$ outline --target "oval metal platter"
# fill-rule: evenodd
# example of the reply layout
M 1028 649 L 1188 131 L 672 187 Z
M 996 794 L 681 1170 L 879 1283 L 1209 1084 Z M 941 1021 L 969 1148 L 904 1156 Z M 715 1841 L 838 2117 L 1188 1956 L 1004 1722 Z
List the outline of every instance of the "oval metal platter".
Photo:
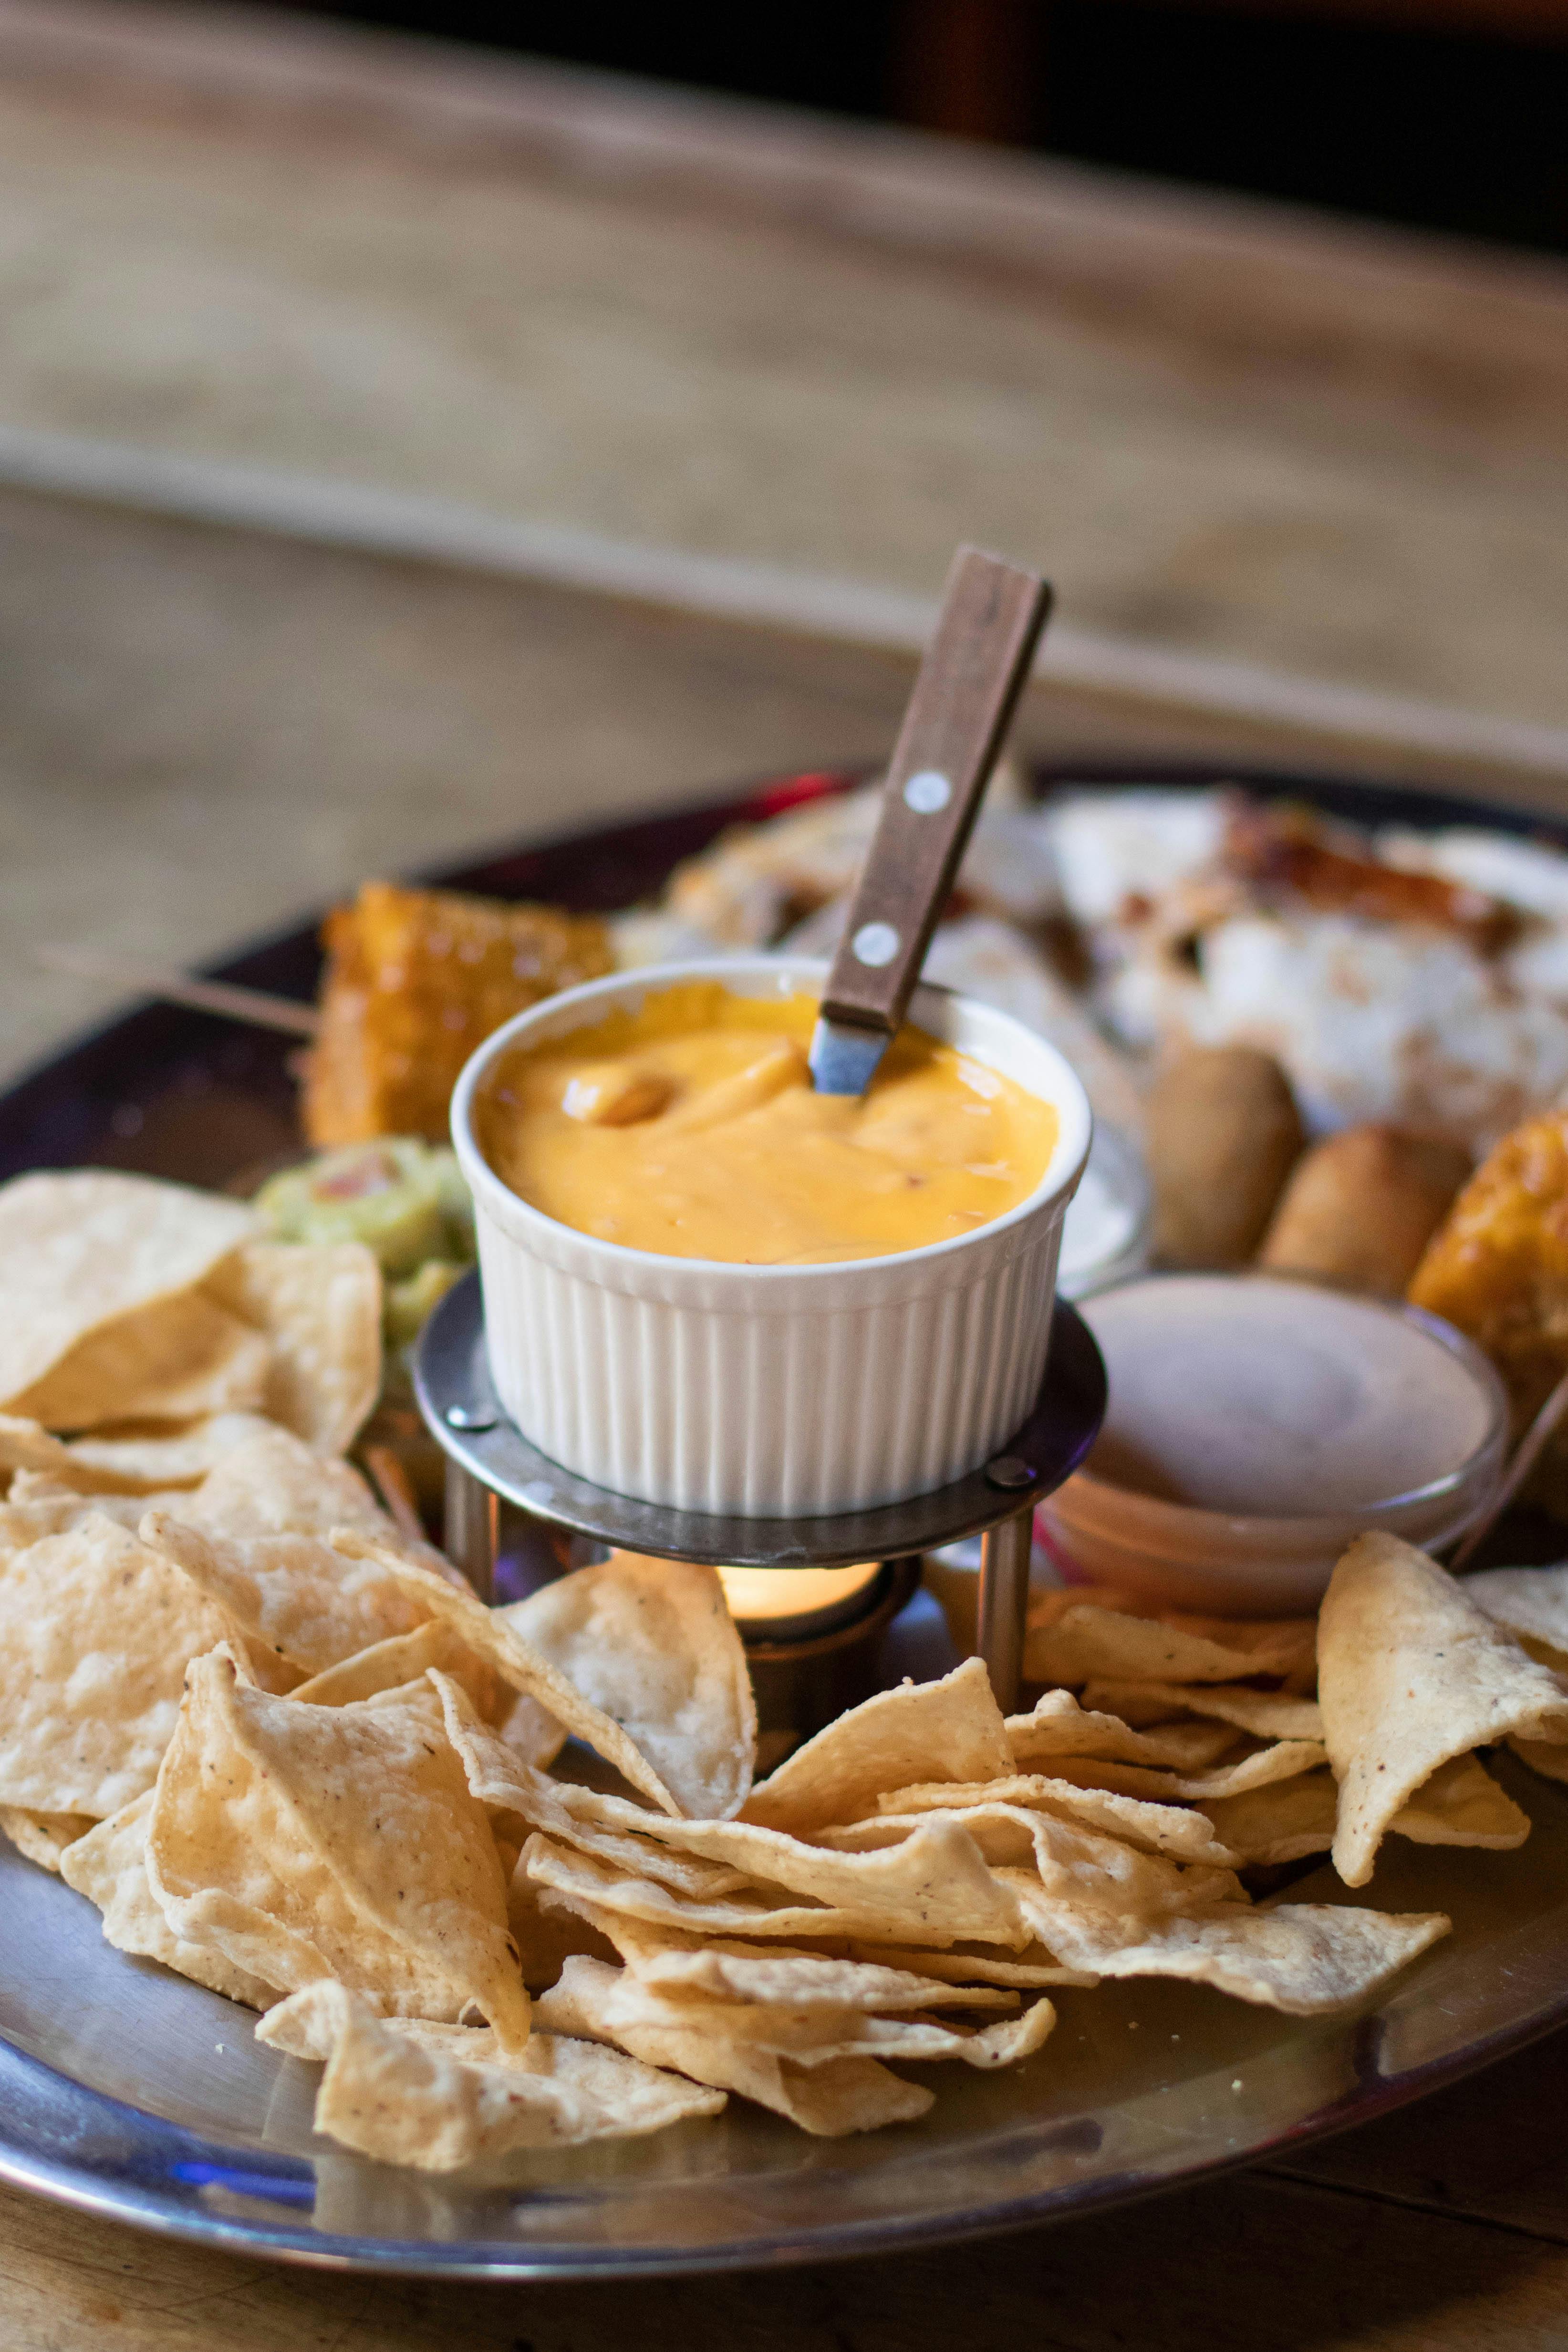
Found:
M 1568 1795 L 1505 1761 L 1499 1771 L 1534 1819 L 1532 1837 L 1513 1854 L 1397 1847 L 1379 1864 L 1379 1908 L 1448 1911 L 1455 1932 L 1357 2015 L 1323 2021 L 1287 2018 L 1194 1987 L 1149 1980 L 1058 1995 L 1059 2026 L 1041 2053 L 1009 2074 L 943 2070 L 933 2111 L 920 2124 L 851 2140 L 814 2140 L 736 2101 L 722 2116 L 645 2139 L 511 2157 L 460 2176 L 429 2176 L 375 2166 L 313 2136 L 314 2069 L 257 2046 L 248 2011 L 104 1944 L 92 1906 L 0 1841 L 0 2178 L 107 2217 L 236 2250 L 342 2268 L 516 2279 L 773 2266 L 983 2233 L 1060 2218 L 1174 2187 L 1363 2121 L 1505 2053 L 1568 2019 Z M 298 1150 L 286 1042 L 203 1014 L 149 1005 L 89 1036 L 21 1080 L 0 1102 L 0 1177 L 30 1167 L 106 1163 L 220 1186 Z M 724 803 L 511 852 L 435 879 L 606 911 L 650 896 L 671 866 L 731 824 L 854 779 L 837 775 L 766 783 Z M 1540 835 L 1542 821 L 1465 802 L 1279 772 L 1226 776 L 1366 823 L 1482 824 Z M 251 948 L 224 964 L 221 976 L 308 997 L 317 974 L 313 924 Z M 1039 782 L 1195 784 L 1213 771 L 1096 764 L 1040 776 Z M 899 1671 L 941 1671 L 930 1602 L 894 1664 Z M 1292 1885 L 1301 1901 L 1351 1900 L 1325 1867 Z

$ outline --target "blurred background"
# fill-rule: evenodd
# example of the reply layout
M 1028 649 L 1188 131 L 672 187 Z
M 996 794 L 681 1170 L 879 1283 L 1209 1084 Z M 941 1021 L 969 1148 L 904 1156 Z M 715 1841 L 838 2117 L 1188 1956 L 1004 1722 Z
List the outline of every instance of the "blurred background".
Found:
M 739 12 L 645 12 L 607 5 L 494 5 L 436 0 L 301 0 L 308 13 L 483 44 L 874 121 L 886 121 L 1560 252 L 1568 245 L 1568 12 L 1564 0 L 865 0 L 852 10 L 818 1 Z
M 112 999 L 111 986 L 37 969 L 37 949 L 62 940 L 193 962 L 383 874 L 618 814 L 728 798 L 739 780 L 878 757 L 887 745 L 952 545 L 974 539 L 1048 572 L 1059 601 L 1019 740 L 1058 763 L 1229 762 L 1454 786 L 1556 812 L 1568 781 L 1568 0 L 891 0 L 742 12 L 463 5 L 219 5 L 205 0 L 0 0 L 0 923 L 8 949 L 0 1063 L 13 1069 Z

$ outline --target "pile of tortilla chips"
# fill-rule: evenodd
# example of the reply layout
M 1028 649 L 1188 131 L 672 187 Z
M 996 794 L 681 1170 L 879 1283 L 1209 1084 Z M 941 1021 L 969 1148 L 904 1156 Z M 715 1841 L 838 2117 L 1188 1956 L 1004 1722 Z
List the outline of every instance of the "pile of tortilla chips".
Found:
M 245 1204 L 176 1184 L 100 1170 L 28 1174 L 0 1189 L 0 1472 L 25 1469 L 113 1492 L 193 1485 L 238 1434 L 238 1416 L 267 1416 L 327 1453 L 345 1450 L 374 1403 L 381 1383 L 381 1279 L 373 1253 L 356 1242 L 324 1245 L 273 1243 Z
M 733 2092 L 821 2136 L 914 2119 L 932 2105 L 926 2065 L 1009 2066 L 1039 2052 L 1055 2024 L 1052 1987 L 1168 1975 L 1301 2015 L 1355 2004 L 1447 1930 L 1445 1916 L 1256 1898 L 1258 1869 L 1329 1851 L 1348 1886 L 1367 1882 L 1383 1836 L 1507 1848 L 1530 1824 L 1476 1754 L 1505 1741 L 1553 1778 L 1568 1773 L 1568 1571 L 1516 1571 L 1459 1586 L 1407 1546 L 1369 1536 L 1351 1548 L 1316 1622 L 1200 1622 L 1084 1589 L 1041 1596 L 1027 1633 L 1034 1709 L 1005 1719 L 974 1658 L 936 1683 L 886 1690 L 829 1726 L 753 1787 L 757 1727 L 744 1654 L 715 1571 L 616 1555 L 511 1607 L 485 1607 L 432 1549 L 389 1519 L 341 1452 L 365 1402 L 378 1317 L 343 1252 L 257 1244 L 242 1209 L 139 1179 L 29 1178 L 0 1192 L 5 1499 L 0 1501 L 0 1828 L 101 1910 L 105 1937 L 260 2011 L 263 2042 L 322 2065 L 317 2127 L 374 2158 L 447 2170 L 507 2152 L 642 2133 L 717 2112 Z

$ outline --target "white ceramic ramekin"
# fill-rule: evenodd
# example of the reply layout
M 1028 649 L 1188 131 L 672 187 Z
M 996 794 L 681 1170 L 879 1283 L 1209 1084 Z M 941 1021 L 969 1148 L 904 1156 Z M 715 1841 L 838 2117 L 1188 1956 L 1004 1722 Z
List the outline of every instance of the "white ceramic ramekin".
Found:
M 921 987 L 910 1010 L 916 1024 L 1050 1101 L 1058 1114 L 1058 1141 L 1039 1184 L 1016 1208 L 961 1237 L 889 1255 L 822 1265 L 758 1266 L 655 1255 L 591 1237 L 548 1217 L 516 1196 L 487 1164 L 473 1129 L 476 1094 L 494 1064 L 515 1047 L 547 1043 L 686 980 L 716 981 L 748 996 L 821 992 L 826 965 L 805 959 L 755 956 L 724 961 L 664 965 L 588 983 L 551 999 L 496 1031 L 464 1067 L 452 1100 L 453 1141 L 475 1201 L 491 1377 L 509 1414 L 536 1445 L 567 1468 L 614 1490 L 667 1507 L 749 1517 L 807 1517 L 875 1507 L 931 1491 L 977 1467 L 1025 1419 L 1044 1371 L 1062 1219 L 1088 1158 L 1092 1121 L 1083 1088 L 1060 1054 L 1010 1015 L 935 987 Z

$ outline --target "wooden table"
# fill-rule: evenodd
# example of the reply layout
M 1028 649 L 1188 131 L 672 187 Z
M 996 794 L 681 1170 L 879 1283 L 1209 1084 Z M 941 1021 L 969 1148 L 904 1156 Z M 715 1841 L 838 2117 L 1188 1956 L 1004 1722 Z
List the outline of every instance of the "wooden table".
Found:
M 1025 704 L 1022 740 L 1039 752 L 1333 763 L 1558 803 L 1563 735 L 1568 346 L 1562 273 L 1312 227 L 1028 165 L 744 119 L 732 110 L 513 71 L 495 80 L 310 32 L 271 45 L 228 14 L 0 3 L 0 284 L 14 327 L 0 355 L 0 1070 L 14 1068 L 105 1005 L 105 992 L 35 970 L 31 944 L 73 937 L 192 961 L 382 872 L 885 748 L 909 681 L 922 593 L 967 529 L 1055 562 L 1077 635 Z M 531 2352 L 733 2343 L 739 2352 L 924 2352 L 928 2346 L 1521 2351 L 1568 2339 L 1568 2036 L 1376 2127 L 1205 2189 L 1058 2231 L 776 2277 L 523 2290 L 440 2288 L 269 2267 L 154 2241 L 0 2191 L 0 2352 L 448 2347 Z M 500 271 L 499 309 L 477 314 L 452 258 Z M 513 332 L 551 302 L 561 333 L 542 342 Z M 1445 733 L 1444 701 L 1497 721 Z
M 1046 674 L 1112 698 L 1499 760 L 1568 775 L 1568 268 L 908 133 L 872 130 L 292 19 L 132 0 L 0 0 L 0 478 L 373 545 L 909 648 L 959 538 L 977 539 L 1048 572 L 1061 590 Z

